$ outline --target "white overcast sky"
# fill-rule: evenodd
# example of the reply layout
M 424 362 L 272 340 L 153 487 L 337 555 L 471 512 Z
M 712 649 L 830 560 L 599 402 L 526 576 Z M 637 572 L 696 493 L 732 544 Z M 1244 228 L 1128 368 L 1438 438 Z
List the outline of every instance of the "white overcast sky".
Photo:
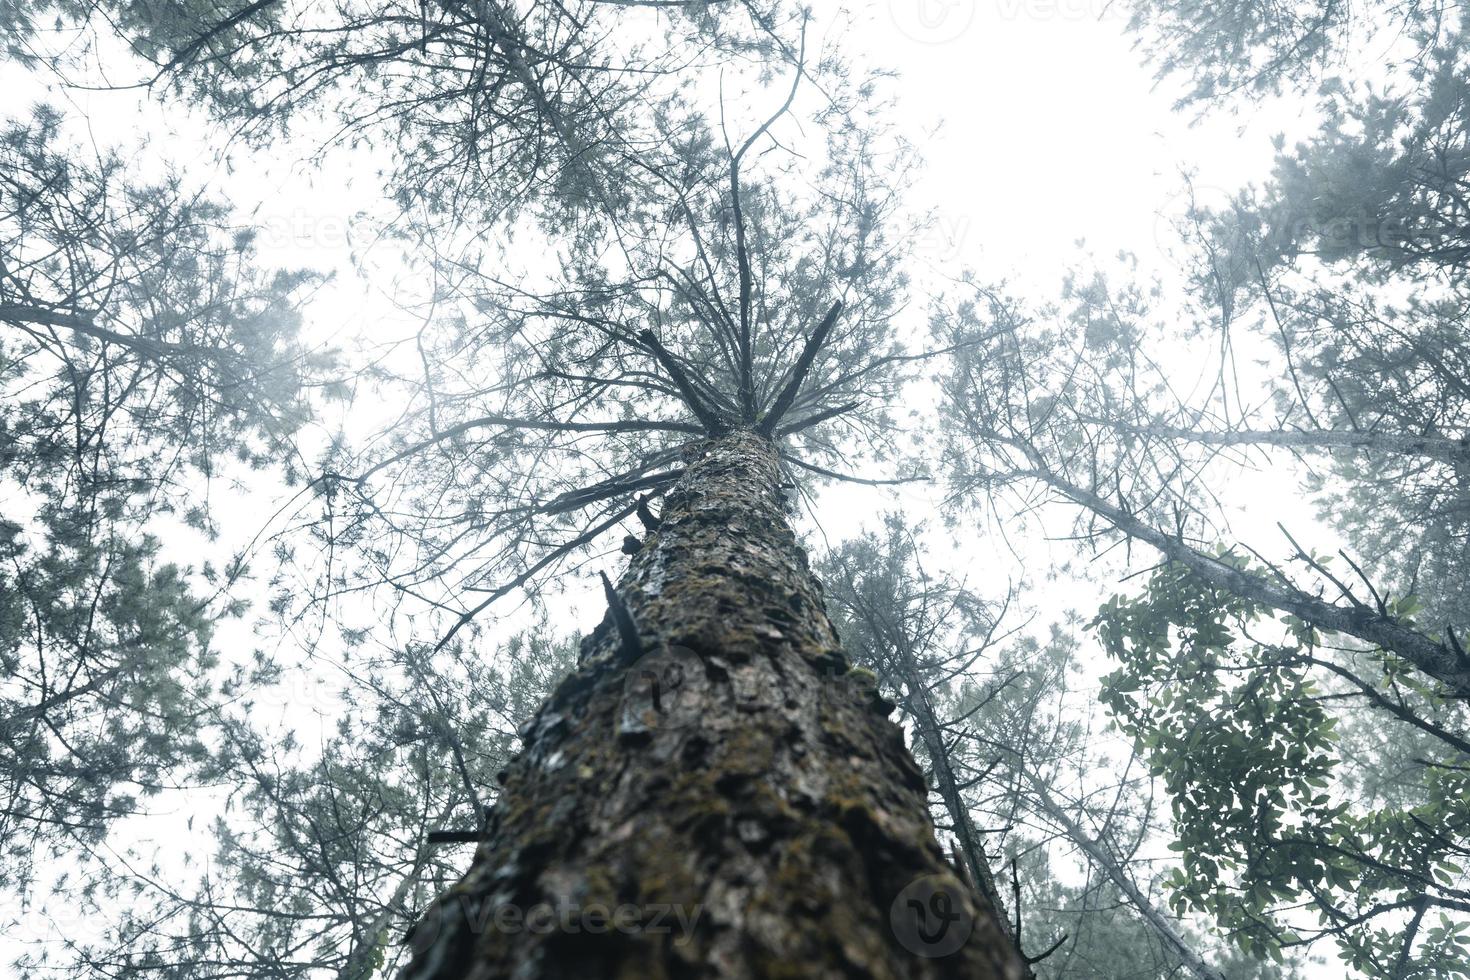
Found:
M 927 166 L 912 193 L 911 207 L 936 213 L 918 253 L 941 276 L 973 269 L 983 280 L 1008 279 L 1016 291 L 1037 298 L 1053 296 L 1065 271 L 1094 253 L 1102 264 L 1121 249 L 1136 253 L 1144 270 L 1167 270 L 1168 217 L 1180 211 L 1184 172 L 1194 173 L 1197 193 L 1217 199 L 1269 173 L 1274 133 L 1306 137 L 1311 115 L 1291 100 L 1233 116 L 1220 111 L 1200 119 L 1173 110 L 1174 89 L 1158 85 L 1123 30 L 1125 15 L 1099 0 L 882 0 L 840 5 L 823 0 L 816 3 L 817 33 L 838 32 L 852 60 L 897 71 L 898 124 L 922 150 Z M 218 188 L 265 229 L 259 243 L 262 265 L 308 265 L 340 276 L 307 310 L 310 336 L 346 342 L 361 336 L 400 335 L 408 320 L 390 300 L 384 277 L 364 277 L 354 268 L 349 229 L 354 213 L 378 204 L 377 162 L 362 155 L 338 155 L 319 173 L 287 153 L 269 157 L 236 149 L 228 159 L 217 158 L 218 132 L 175 104 L 161 105 L 136 92 L 84 94 L 61 91 L 11 66 L 0 67 L 0 104 L 12 115 L 39 99 L 75 107 L 100 147 L 148 142 L 143 160 L 170 162 L 194 182 Z M 823 526 L 836 539 L 876 514 L 873 496 L 844 490 L 822 514 Z M 959 559 L 984 579 L 987 569 L 1003 581 L 1013 570 L 990 567 L 998 545 L 971 537 Z M 1277 489 L 1264 528 L 1286 513 L 1309 521 L 1310 509 L 1294 504 L 1289 481 Z M 244 506 L 232 533 L 253 533 L 267 508 L 258 502 Z M 1092 596 L 1039 595 L 1037 604 L 1050 611 L 1094 600 Z M 1236 501 L 1248 516 L 1266 489 L 1245 484 Z M 578 610 L 577 625 L 589 629 L 599 614 L 595 599 Z M 916 328 L 923 324 L 922 296 L 908 320 Z M 904 500 L 922 507 L 925 494 L 905 491 Z M 1200 369 L 1185 357 L 1180 371 Z

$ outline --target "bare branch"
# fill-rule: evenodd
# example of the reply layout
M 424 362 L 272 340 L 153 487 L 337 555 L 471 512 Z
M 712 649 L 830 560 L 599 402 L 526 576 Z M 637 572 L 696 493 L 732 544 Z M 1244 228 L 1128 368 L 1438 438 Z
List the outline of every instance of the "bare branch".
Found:
M 837 320 L 842 308 L 841 300 L 834 302 L 826 314 L 808 338 L 787 382 L 757 426 L 757 431 L 768 437 L 790 408 L 816 357 Z
M 703 395 L 699 393 L 691 379 L 671 353 L 665 348 L 651 330 L 645 329 L 638 334 L 639 340 L 652 354 L 677 388 L 686 406 L 702 423 L 704 433 L 716 434 L 726 431 L 729 427 L 727 422 L 715 408 L 707 404 Z

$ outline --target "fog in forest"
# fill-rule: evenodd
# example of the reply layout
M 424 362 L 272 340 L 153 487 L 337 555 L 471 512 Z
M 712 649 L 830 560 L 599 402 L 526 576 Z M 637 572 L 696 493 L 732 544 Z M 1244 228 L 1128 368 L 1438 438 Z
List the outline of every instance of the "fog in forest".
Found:
M 0 978 L 544 979 L 553 978 L 982 978 L 986 980 L 1470 980 L 1470 9 L 1462 4 L 1140 0 L 705 0 L 0 0 Z

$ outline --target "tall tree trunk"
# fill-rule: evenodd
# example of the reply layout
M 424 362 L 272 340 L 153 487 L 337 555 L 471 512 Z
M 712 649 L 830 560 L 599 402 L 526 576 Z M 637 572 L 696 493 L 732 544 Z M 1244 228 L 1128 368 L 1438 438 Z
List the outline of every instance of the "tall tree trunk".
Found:
M 1014 929 L 1004 915 L 1005 908 L 998 891 L 990 866 L 952 766 L 943 728 L 933 707 L 928 685 L 924 682 L 912 651 L 905 641 L 896 641 L 894 650 L 904 685 L 903 706 L 914 720 L 915 728 L 929 756 L 935 786 L 950 816 L 953 829 L 968 875 L 987 903 L 996 910 L 1009 941 L 1019 950 L 1023 950 Z M 1033 976 L 1028 967 L 1025 976 Z
M 1135 425 L 1102 419 L 1098 420 L 1115 430 L 1141 436 L 1151 436 L 1206 445 L 1233 446 L 1269 446 L 1309 450 L 1347 449 L 1436 458 L 1451 461 L 1470 459 L 1470 439 L 1412 435 L 1403 433 L 1348 430 L 1301 430 L 1297 429 L 1201 431 L 1185 427 L 1158 425 Z
M 1040 778 L 1028 772 L 1024 776 L 1030 784 L 1039 810 L 1062 827 L 1068 837 L 1097 864 L 1114 884 L 1132 903 L 1141 916 L 1152 926 L 1164 946 L 1175 954 L 1183 965 L 1199 980 L 1226 980 L 1223 972 L 1206 961 L 1187 940 L 1183 938 L 1168 918 L 1135 883 L 1125 866 L 1113 855 L 1106 842 L 1094 838 L 1053 798 Z
M 405 979 L 598 977 L 1017 978 L 1024 969 L 992 907 L 959 881 L 935 841 L 922 776 L 867 675 L 850 673 L 804 555 L 785 519 L 775 445 L 743 430 L 707 443 L 665 501 L 660 525 L 629 564 L 608 615 L 584 644 L 582 666 L 553 693 L 524 731 L 525 748 L 504 773 L 504 789 L 468 873 L 433 904 L 409 937 L 415 949 Z
M 1212 586 L 1293 615 L 1318 630 L 1353 636 L 1398 655 L 1426 674 L 1444 684 L 1453 698 L 1470 699 L 1470 658 L 1447 626 L 1444 641 L 1414 629 L 1393 616 L 1383 615 L 1357 600 L 1352 607 L 1339 606 L 1293 586 L 1287 580 L 1276 581 L 1259 573 L 1243 570 L 1197 549 L 1092 492 L 1067 481 L 1038 463 L 1035 469 L 1017 472 L 1043 481 L 1068 498 L 1103 518 L 1127 536 L 1144 541 Z

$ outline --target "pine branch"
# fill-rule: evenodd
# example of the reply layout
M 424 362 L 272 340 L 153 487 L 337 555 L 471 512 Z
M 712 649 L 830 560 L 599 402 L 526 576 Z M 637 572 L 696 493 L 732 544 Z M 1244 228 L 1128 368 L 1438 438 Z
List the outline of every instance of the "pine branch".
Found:
M 795 71 L 791 87 L 783 104 L 747 138 L 736 153 L 731 154 L 730 171 L 730 191 L 732 202 L 736 242 L 736 252 L 739 280 L 740 351 L 741 359 L 739 384 L 740 396 L 740 409 L 745 421 L 753 423 L 755 414 L 751 315 L 752 276 L 741 201 L 739 170 L 743 157 L 757 141 L 783 115 L 788 111 L 795 98 L 804 70 L 804 58 L 806 35 L 804 18 Z
M 580 432 L 615 433 L 661 431 L 692 434 L 703 434 L 705 430 L 686 423 L 671 421 L 637 419 L 576 422 L 562 422 L 551 419 L 517 418 L 498 415 L 485 415 L 442 430 L 377 463 L 356 477 L 342 477 L 357 482 L 363 481 L 384 469 L 437 444 L 456 437 L 477 428 L 496 427 L 563 432 Z
M 783 458 L 794 465 L 826 477 L 846 482 L 872 486 L 898 485 L 914 482 L 929 482 L 929 477 L 917 476 L 904 478 L 884 479 L 867 479 L 837 472 L 806 462 L 795 457 L 783 454 Z
M 520 575 L 489 593 L 486 598 L 472 608 L 461 613 L 453 626 L 436 644 L 432 652 L 437 653 L 447 645 L 459 631 L 493 603 L 531 580 L 548 566 L 580 547 L 589 543 L 602 533 L 633 513 L 636 505 L 631 503 L 614 512 L 610 516 L 571 540 L 555 548 Z
M 840 300 L 834 303 L 807 340 L 793 370 L 792 375 L 759 424 L 758 431 L 763 435 L 770 436 L 793 403 L 817 355 L 823 346 L 841 311 L 842 305 Z
M 782 437 L 796 433 L 812 427 L 830 419 L 845 414 L 858 408 L 860 403 L 855 401 L 835 406 L 811 416 L 804 417 L 788 425 L 778 428 L 775 432 L 775 436 Z
M 727 431 L 729 427 L 725 419 L 713 406 L 709 405 L 698 391 L 688 375 L 673 356 L 649 329 L 643 329 L 638 335 L 638 339 L 655 358 L 678 389 L 682 399 L 691 412 L 698 418 L 707 434 L 714 435 Z

